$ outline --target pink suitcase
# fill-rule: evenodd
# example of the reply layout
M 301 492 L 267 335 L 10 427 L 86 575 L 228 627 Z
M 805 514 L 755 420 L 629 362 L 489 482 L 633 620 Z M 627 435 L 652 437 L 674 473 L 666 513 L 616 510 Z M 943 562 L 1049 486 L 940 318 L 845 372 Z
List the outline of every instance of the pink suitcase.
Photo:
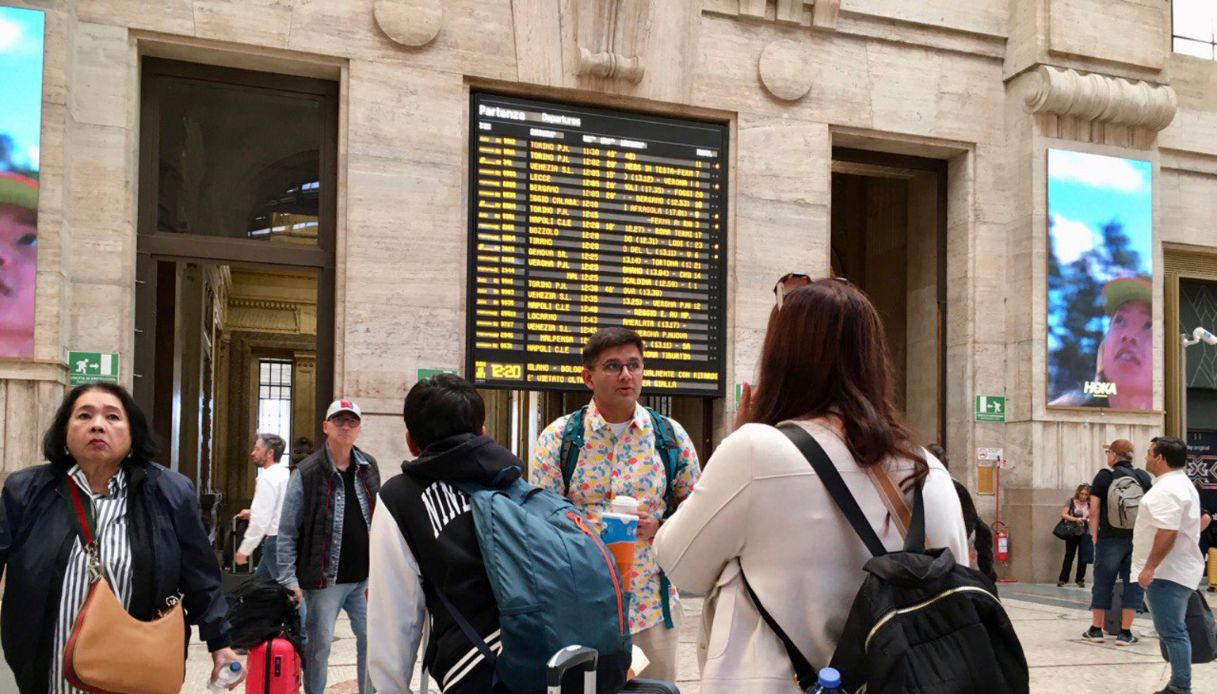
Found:
M 295 649 L 286 638 L 274 638 L 250 649 L 247 660 L 246 694 L 297 694 L 301 687 L 301 666 L 299 657 Z

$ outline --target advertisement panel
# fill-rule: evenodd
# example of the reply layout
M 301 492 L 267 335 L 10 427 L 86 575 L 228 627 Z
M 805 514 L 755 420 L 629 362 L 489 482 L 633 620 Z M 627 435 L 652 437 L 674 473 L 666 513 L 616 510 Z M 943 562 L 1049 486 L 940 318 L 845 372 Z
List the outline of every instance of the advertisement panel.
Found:
M 28 358 L 33 357 L 39 163 L 43 66 L 44 14 L 39 11 L 0 6 L 0 72 L 4 77 L 0 85 L 0 177 L 0 357 Z
M 1047 322 L 1048 405 L 1054 407 L 1088 407 L 1140 411 L 1153 409 L 1153 333 L 1152 170 L 1150 162 L 1054 149 L 1048 151 L 1048 228 L 1049 234 Z

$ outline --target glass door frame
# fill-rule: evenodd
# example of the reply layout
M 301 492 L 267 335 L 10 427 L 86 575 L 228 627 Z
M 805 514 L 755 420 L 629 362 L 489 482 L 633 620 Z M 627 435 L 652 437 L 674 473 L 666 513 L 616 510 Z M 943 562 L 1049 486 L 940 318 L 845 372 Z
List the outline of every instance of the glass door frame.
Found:
M 156 386 L 164 381 L 165 364 L 172 370 L 172 354 L 167 361 L 157 355 L 158 329 L 172 336 L 173 325 L 158 325 L 159 304 L 165 303 L 158 286 L 172 281 L 162 269 L 161 262 L 186 262 L 267 268 L 274 267 L 310 270 L 317 272 L 317 360 L 315 400 L 317 429 L 312 437 L 319 442 L 322 416 L 334 393 L 336 224 L 337 214 L 337 155 L 339 100 L 338 82 L 147 57 L 142 60 L 137 233 L 134 381 L 133 396 L 155 421 L 164 409 L 164 391 Z M 256 240 L 159 231 L 158 227 L 160 107 L 164 83 L 173 79 L 205 82 L 320 98 L 322 126 L 318 141 L 320 152 L 319 177 L 318 243 L 314 248 Z

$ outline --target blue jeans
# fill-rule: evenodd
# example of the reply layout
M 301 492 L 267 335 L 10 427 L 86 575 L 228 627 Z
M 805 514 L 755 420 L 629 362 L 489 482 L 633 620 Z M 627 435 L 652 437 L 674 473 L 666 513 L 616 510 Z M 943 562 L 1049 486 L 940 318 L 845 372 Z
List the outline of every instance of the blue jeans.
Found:
M 263 542 L 261 558 L 254 572 L 256 578 L 262 579 L 277 580 L 279 573 L 277 565 L 277 536 L 267 536 Z
M 336 623 L 340 610 L 345 610 L 356 638 L 357 654 L 357 676 L 360 694 L 365 694 L 367 604 L 365 594 L 367 580 L 361 582 L 337 584 L 323 589 L 303 591 L 307 612 L 305 619 L 305 630 L 308 638 L 304 648 L 305 662 L 304 681 L 306 694 L 324 694 L 328 672 L 328 662 Z
M 1190 691 L 1192 649 L 1186 623 L 1187 604 L 1194 589 L 1167 580 L 1155 579 L 1150 584 L 1146 592 L 1150 605 L 1153 624 L 1166 648 L 1171 668 L 1171 677 L 1169 683 L 1174 688 L 1186 693 Z
M 1125 582 L 1122 597 L 1122 609 L 1133 610 L 1140 608 L 1144 595 L 1143 589 L 1130 577 L 1132 546 L 1132 538 L 1100 538 L 1095 549 L 1091 609 L 1108 610 L 1112 605 L 1112 596 L 1117 577 Z

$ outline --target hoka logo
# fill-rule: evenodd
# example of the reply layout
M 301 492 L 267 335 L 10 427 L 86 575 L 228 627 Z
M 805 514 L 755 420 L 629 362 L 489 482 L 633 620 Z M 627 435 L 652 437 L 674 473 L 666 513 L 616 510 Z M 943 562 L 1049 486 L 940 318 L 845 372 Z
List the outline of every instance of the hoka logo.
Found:
M 1113 382 L 1091 381 L 1084 382 L 1083 393 L 1089 395 L 1099 398 L 1105 398 L 1117 395 L 1117 385 Z

